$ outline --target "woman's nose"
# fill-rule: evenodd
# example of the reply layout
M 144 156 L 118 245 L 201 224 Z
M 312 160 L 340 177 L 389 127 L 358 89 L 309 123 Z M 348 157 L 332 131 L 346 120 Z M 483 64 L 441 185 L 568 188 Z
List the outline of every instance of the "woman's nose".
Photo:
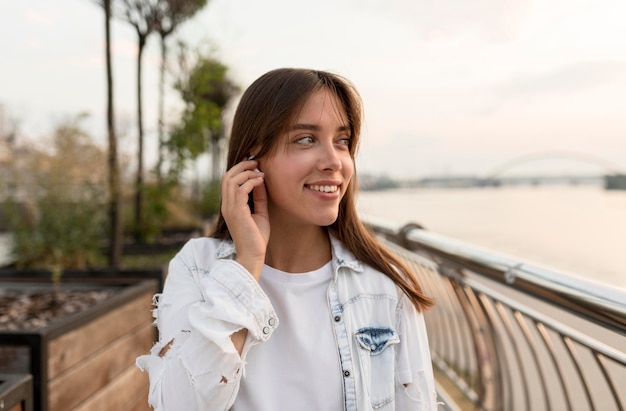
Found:
M 323 145 L 320 154 L 319 164 L 321 169 L 326 170 L 336 171 L 341 169 L 342 167 L 341 157 L 337 147 L 335 146 L 334 142 L 330 142 Z

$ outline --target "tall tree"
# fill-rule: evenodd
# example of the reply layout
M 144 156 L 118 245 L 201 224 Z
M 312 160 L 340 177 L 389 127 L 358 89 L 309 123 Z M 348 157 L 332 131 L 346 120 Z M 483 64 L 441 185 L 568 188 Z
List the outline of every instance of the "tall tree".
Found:
M 148 36 L 156 29 L 159 12 L 158 0 L 114 0 L 116 7 L 114 14 L 130 24 L 134 27 L 137 34 L 138 45 L 137 62 L 137 117 L 138 141 L 136 186 L 135 205 L 135 222 L 136 236 L 140 235 L 143 225 L 142 217 L 143 197 L 143 147 L 144 139 L 143 120 L 142 97 L 142 59 L 144 50 Z
M 158 9 L 159 13 L 156 24 L 156 30 L 160 36 L 161 56 L 159 86 L 158 117 L 158 158 L 156 168 L 157 179 L 161 182 L 164 150 L 164 92 L 165 76 L 167 61 L 167 40 L 170 35 L 175 32 L 182 23 L 193 16 L 206 5 L 208 0 L 160 0 Z
M 107 119 L 108 153 L 107 159 L 108 169 L 108 182 L 109 188 L 108 211 L 110 228 L 109 231 L 109 252 L 108 254 L 109 266 L 116 269 L 121 266 L 123 228 L 121 214 L 121 185 L 117 149 L 117 139 L 115 131 L 112 64 L 111 47 L 111 34 L 110 25 L 112 14 L 112 9 L 111 0 L 97 0 L 96 3 L 103 8 L 105 17 L 105 42 L 107 97 Z
M 182 73 L 175 86 L 180 93 L 185 106 L 180 124 L 173 130 L 166 145 L 172 158 L 172 172 L 176 177 L 182 172 L 188 160 L 194 160 L 201 154 L 210 150 L 212 159 L 212 180 L 216 180 L 219 175 L 218 165 L 221 154 L 221 142 L 225 137 L 224 133 L 223 114 L 230 101 L 239 93 L 240 89 L 228 76 L 228 67 L 212 56 L 199 56 L 193 67 L 186 69 L 185 58 L 179 58 L 182 69 Z

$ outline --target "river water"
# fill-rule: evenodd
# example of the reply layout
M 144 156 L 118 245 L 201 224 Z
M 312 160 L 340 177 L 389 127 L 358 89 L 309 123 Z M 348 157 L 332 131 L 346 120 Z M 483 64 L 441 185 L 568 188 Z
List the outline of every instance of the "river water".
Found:
M 463 242 L 572 275 L 626 288 L 626 191 L 608 191 L 599 186 L 591 185 L 565 186 L 528 186 L 489 188 L 445 189 L 402 189 L 374 192 L 360 192 L 358 202 L 359 212 L 378 218 L 402 224 L 410 222 L 418 223 L 429 230 Z

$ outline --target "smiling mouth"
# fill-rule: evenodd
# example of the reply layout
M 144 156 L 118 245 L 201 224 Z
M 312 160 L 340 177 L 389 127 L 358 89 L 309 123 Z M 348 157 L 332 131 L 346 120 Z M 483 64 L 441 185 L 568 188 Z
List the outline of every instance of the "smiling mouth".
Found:
M 333 193 L 339 190 L 339 186 L 335 185 L 306 185 L 307 188 L 316 191 L 327 193 Z

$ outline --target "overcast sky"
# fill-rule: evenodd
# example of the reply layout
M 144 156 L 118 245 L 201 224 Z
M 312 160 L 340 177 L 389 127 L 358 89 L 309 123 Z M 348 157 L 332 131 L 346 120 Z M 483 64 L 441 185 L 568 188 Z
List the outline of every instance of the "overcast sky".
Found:
M 556 172 L 603 172 L 592 160 L 626 170 L 626 2 L 622 0 L 322 0 L 304 2 L 293 0 L 209 0 L 209 6 L 183 27 L 179 34 L 192 44 L 214 44 L 221 59 L 232 68 L 232 77 L 244 88 L 267 70 L 287 65 L 332 70 L 353 80 L 364 98 L 366 115 L 359 170 L 402 178 L 447 174 L 486 174 L 517 157 L 537 153 L 569 153 L 570 160 L 537 160 L 514 168 L 509 173 L 522 173 L 536 170 Z M 31 0 L 0 2 L 0 103 L 4 105 L 5 129 L 17 121 L 23 133 L 33 137 L 48 134 L 57 122 L 86 110 L 92 117 L 84 124 L 104 142 L 105 85 L 103 12 L 91 0 Z M 115 99 L 118 126 L 126 130 L 125 145 L 130 151 L 134 143 L 136 35 L 128 25 L 117 21 L 113 26 Z M 144 95 L 148 153 L 153 152 L 157 104 L 158 40 L 151 36 L 145 56 Z M 175 94 L 167 96 L 171 114 L 176 111 Z

